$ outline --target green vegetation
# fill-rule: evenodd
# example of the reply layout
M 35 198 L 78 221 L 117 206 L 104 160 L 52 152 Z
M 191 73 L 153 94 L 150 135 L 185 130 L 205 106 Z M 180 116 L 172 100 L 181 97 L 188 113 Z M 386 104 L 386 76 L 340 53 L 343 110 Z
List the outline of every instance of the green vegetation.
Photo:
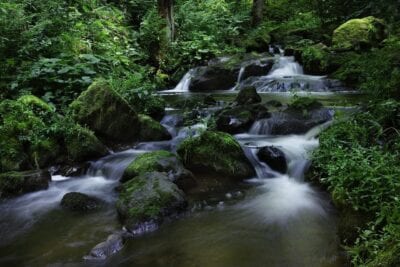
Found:
M 229 79 L 236 83 L 239 70 L 237 63 L 245 58 L 244 53 L 267 53 L 269 44 L 280 44 L 303 64 L 307 73 L 325 75 L 341 80 L 345 85 L 362 90 L 368 100 L 357 114 L 339 120 L 321 136 L 321 146 L 314 155 L 318 179 L 332 194 L 333 200 L 340 210 L 355 211 L 365 216 L 367 223 L 361 225 L 355 241 L 346 243 L 354 266 L 398 266 L 400 255 L 399 165 L 400 131 L 400 14 L 397 1 L 324 0 L 276 1 L 220 0 L 166 1 L 173 4 L 171 14 L 160 3 L 164 1 L 122 0 L 2 0 L 0 7 L 0 187 L 11 192 L 23 193 L 31 189 L 22 189 L 21 171 L 42 169 L 54 164 L 79 162 L 104 155 L 108 152 L 102 142 L 113 145 L 130 144 L 138 140 L 168 139 L 169 135 L 158 122 L 165 113 L 165 102 L 154 91 L 174 86 L 187 70 L 219 56 L 236 54 L 226 65 L 233 74 Z M 194 171 L 206 171 L 242 178 L 250 176 L 254 173 L 239 144 L 229 134 L 207 131 L 198 136 L 184 141 L 178 151 L 186 166 Z M 140 193 L 144 184 L 156 188 L 161 178 L 131 180 L 122 190 L 119 207 L 121 214 L 146 219 L 157 218 L 166 201 L 162 192 L 148 200 Z M 288 109 L 306 114 L 320 105 L 310 98 L 295 98 Z M 150 170 L 153 155 L 144 156 L 137 159 L 139 166 L 133 171 Z M 245 122 L 253 111 L 246 109 L 237 116 Z M 187 107 L 198 106 L 197 101 L 187 100 L 180 105 Z M 220 72 L 212 77 L 220 83 Z M 126 200 L 133 195 L 138 201 Z M 229 125 L 231 114 L 227 114 Z M 133 219 L 134 224 L 142 221 Z
M 398 112 L 400 107 L 400 103 L 394 100 L 387 100 L 376 104 L 371 104 L 364 109 L 362 113 L 355 114 L 353 118 L 347 118 L 340 120 L 331 128 L 321 134 L 320 139 L 320 147 L 314 154 L 314 163 L 321 183 L 326 186 L 331 193 L 335 204 L 342 209 L 353 209 L 368 218 L 367 224 L 357 225 L 359 229 L 359 234 L 354 243 L 350 243 L 348 249 L 352 258 L 352 263 L 356 266 L 394 266 L 398 265 L 399 241 L 399 232 L 400 226 L 398 218 L 400 213 L 398 196 L 400 192 L 400 168 L 399 163 L 400 155 L 398 150 L 400 143 Z

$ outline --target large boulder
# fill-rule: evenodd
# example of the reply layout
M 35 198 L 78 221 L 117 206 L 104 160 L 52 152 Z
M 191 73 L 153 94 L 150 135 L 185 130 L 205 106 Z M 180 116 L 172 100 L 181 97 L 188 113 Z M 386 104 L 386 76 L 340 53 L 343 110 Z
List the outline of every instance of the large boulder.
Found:
M 123 184 L 117 204 L 117 211 L 122 221 L 127 229 L 134 234 L 139 234 L 156 229 L 161 222 L 167 217 L 175 216 L 186 209 L 187 205 L 183 192 L 175 184 L 171 182 L 165 174 L 157 172 L 145 173 Z
M 248 178 L 255 175 L 254 169 L 246 157 L 239 143 L 229 134 L 222 132 L 205 131 L 200 136 L 187 139 L 179 145 L 177 152 L 183 160 L 184 165 L 190 170 L 196 173 L 208 173 L 222 175 L 229 178 L 240 179 Z
M 369 48 L 377 45 L 386 38 L 387 34 L 386 31 L 386 27 L 383 21 L 372 16 L 363 18 L 350 20 L 340 26 L 334 31 L 332 40 L 334 48 L 344 50 L 352 50 L 350 49 L 359 50 L 365 48 Z
M 145 153 L 137 157 L 126 169 L 121 179 L 121 182 L 125 182 L 134 178 L 139 175 L 143 174 L 147 172 L 161 172 L 165 174 L 171 182 L 173 182 L 178 185 L 178 187 L 184 190 L 189 188 L 195 184 L 195 181 L 192 173 L 184 167 L 177 155 L 167 151 L 161 150 Z
M 235 68 L 229 67 L 229 68 L 222 65 L 213 65 L 211 66 L 205 66 L 194 69 L 189 87 L 189 91 L 205 91 L 222 90 L 226 90 L 230 89 L 235 86 L 238 76 L 240 68 L 236 67 Z
M 240 90 L 235 100 L 235 102 L 239 104 L 239 105 L 254 104 L 260 103 L 262 100 L 255 87 L 249 86 L 251 87 L 246 87 Z
M 79 192 L 71 192 L 64 195 L 61 201 L 61 205 L 64 209 L 72 211 L 85 212 L 91 211 L 98 210 L 102 205 L 101 201 L 98 199 Z
M 258 119 L 262 119 L 270 117 L 270 114 L 265 106 L 260 104 L 254 104 L 256 105 L 251 105 L 228 107 L 216 113 L 216 122 L 217 130 L 225 132 L 232 134 L 242 133 L 248 131 L 254 122 Z
M 40 170 L 34 170 L 36 171 L 13 172 L 9 172 L 0 174 L 0 198 L 16 196 L 25 193 L 37 191 L 47 189 L 51 180 L 51 176 L 49 172 Z
M 285 155 L 281 150 L 273 146 L 267 146 L 269 147 L 264 147 L 259 150 L 257 154 L 258 158 L 262 161 L 266 163 L 270 168 L 281 173 L 286 173 L 287 171 L 287 163 Z
M 111 141 L 128 143 L 136 140 L 139 134 L 139 122 L 137 114 L 134 109 L 111 88 L 107 82 L 103 80 L 100 80 L 95 82 L 74 101 L 70 104 L 70 109 L 75 120 L 84 125 L 86 125 L 98 135 L 103 138 Z
M 140 114 L 139 117 L 140 131 L 139 136 L 139 140 L 142 141 L 158 141 L 167 140 L 171 139 L 171 136 L 167 129 L 158 122 L 153 119 L 149 116 Z

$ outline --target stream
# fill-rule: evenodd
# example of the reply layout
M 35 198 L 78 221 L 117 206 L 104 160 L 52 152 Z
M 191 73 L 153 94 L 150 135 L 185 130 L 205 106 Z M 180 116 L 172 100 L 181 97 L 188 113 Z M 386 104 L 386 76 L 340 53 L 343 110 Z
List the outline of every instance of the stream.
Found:
M 162 149 L 172 151 L 186 138 L 197 134 L 206 128 L 205 124 L 198 123 L 189 127 L 179 126 L 180 110 L 171 106 L 162 122 L 174 138 L 168 141 L 140 143 L 125 151 L 114 153 L 91 163 L 86 174 L 78 177 L 53 176 L 48 190 L 35 192 L 12 199 L 0 202 L 0 266 L 137 266 L 150 267 L 163 266 L 186 267 L 236 267 L 274 266 L 290 267 L 301 266 L 332 267 L 345 266 L 336 231 L 335 210 L 326 194 L 313 187 L 304 180 L 304 174 L 310 165 L 309 158 L 310 152 L 318 147 L 318 134 L 332 122 L 321 124 L 304 134 L 279 136 L 270 134 L 268 121 L 262 120 L 256 121 L 249 132 L 235 135 L 256 171 L 257 176 L 227 188 L 218 188 L 208 195 L 196 194 L 190 201 L 189 212 L 178 220 L 163 224 L 157 231 L 129 240 L 121 251 L 104 261 L 84 261 L 83 257 L 97 244 L 103 241 L 112 233 L 121 229 L 114 206 L 118 195 L 114 189 L 128 164 L 142 153 Z M 345 109 L 357 101 L 357 95 L 347 92 L 335 92 L 339 85 L 323 76 L 312 76 L 304 74 L 301 66 L 290 57 L 276 56 L 276 63 L 268 75 L 242 81 L 239 73 L 238 84 L 250 84 L 256 87 L 263 99 L 277 99 L 285 103 L 291 100 L 290 90 L 300 89 L 299 94 L 311 95 L 327 105 L 339 103 L 335 109 Z M 81 215 L 61 210 L 60 203 L 64 193 L 77 191 L 98 197 L 104 201 L 104 207 L 98 212 Z M 287 174 L 277 173 L 257 158 L 256 153 L 262 147 L 273 145 L 284 152 L 288 165 Z M 188 91 L 191 75 L 190 70 L 175 88 L 161 93 L 167 101 L 197 97 L 206 93 L 192 93 Z M 220 105 L 234 99 L 238 91 L 236 87 L 228 91 L 212 93 Z M 205 117 L 216 110 L 219 105 L 204 112 Z

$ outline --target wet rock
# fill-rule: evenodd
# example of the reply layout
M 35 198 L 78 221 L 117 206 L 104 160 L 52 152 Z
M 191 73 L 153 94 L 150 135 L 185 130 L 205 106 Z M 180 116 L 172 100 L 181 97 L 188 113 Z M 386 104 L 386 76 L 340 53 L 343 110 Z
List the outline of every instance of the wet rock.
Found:
M 251 133 L 256 134 L 289 135 L 287 134 L 303 134 L 307 132 L 314 127 L 331 120 L 333 117 L 333 111 L 325 108 L 320 108 L 322 109 L 313 110 L 305 114 L 303 113 L 298 113 L 290 111 L 286 111 L 273 113 L 271 118 L 259 121 L 254 124 L 251 130 Z
M 112 89 L 106 81 L 102 80 L 95 82 L 74 101 L 70 106 L 71 113 L 76 121 L 83 125 L 86 125 L 98 135 L 108 141 L 128 143 L 137 140 L 139 133 L 139 122 L 137 114 L 133 108 Z
M 217 130 L 225 132 L 232 134 L 242 133 L 248 131 L 255 121 L 256 120 L 270 117 L 270 113 L 266 107 L 260 104 L 250 105 L 231 107 L 226 108 L 216 113 L 216 122 Z
M 191 82 L 189 86 L 189 91 L 204 91 L 223 90 L 227 90 L 235 86 L 239 72 L 239 68 L 237 67 L 233 68 L 222 65 L 211 65 L 197 68 L 194 70 Z
M 187 205 L 183 192 L 173 183 L 169 179 L 165 174 L 158 172 L 145 173 L 123 184 L 119 198 L 116 205 L 118 213 L 122 221 L 128 230 L 133 233 L 141 233 L 153 230 L 168 217 L 175 216 L 186 209 Z M 147 227 L 148 224 L 155 226 L 153 227 Z
M 254 77 L 263 76 L 268 74 L 272 68 L 274 64 L 274 59 L 272 58 L 267 58 L 269 59 L 265 59 L 250 61 L 249 63 L 245 63 L 245 65 L 243 73 L 241 79 L 244 80 L 250 77 Z
M 235 100 L 235 102 L 239 104 L 239 105 L 254 104 L 260 103 L 262 100 L 260 96 L 257 92 L 255 87 L 246 87 L 242 89 L 241 89 L 238 94 Z
M 221 132 L 204 131 L 200 136 L 187 139 L 179 146 L 177 151 L 183 160 L 184 166 L 195 173 L 207 173 L 221 175 L 229 178 L 238 179 L 243 179 L 255 175 L 255 172 L 251 164 L 246 157 L 239 143 L 229 134 Z
M 120 232 L 109 235 L 105 241 L 98 244 L 90 251 L 89 255 L 85 256 L 84 257 L 85 260 L 104 260 L 116 253 L 120 251 L 123 247 L 126 240 L 129 236 L 128 233 L 124 232 Z
M 287 163 L 285 155 L 281 150 L 273 146 L 267 146 L 269 147 L 265 147 L 261 148 L 257 154 L 258 158 L 262 161 L 266 163 L 270 168 L 281 173 L 286 173 L 287 171 Z
M 91 211 L 98 210 L 101 206 L 101 200 L 98 199 L 79 192 L 71 192 L 64 195 L 61 201 L 61 206 L 65 209 L 72 211 L 86 212 Z
M 139 117 L 140 131 L 139 136 L 139 140 L 142 141 L 157 141 L 168 140 L 172 138 L 170 134 L 164 126 L 163 126 L 158 122 L 153 119 L 149 116 L 140 114 Z
M 386 30 L 386 26 L 383 21 L 372 16 L 358 19 L 352 19 L 346 22 L 334 30 L 332 42 L 335 49 L 344 50 L 359 50 L 376 46 L 382 41 L 386 38 L 387 34 Z
M 128 166 L 124 173 L 122 177 L 121 182 L 125 182 L 132 179 L 137 176 L 143 174 L 147 172 L 161 172 L 165 174 L 171 182 L 176 183 L 180 189 L 186 190 L 195 185 L 196 182 L 192 173 L 184 167 L 177 155 L 167 151 L 160 150 L 146 153 L 139 156 Z
M 47 189 L 51 180 L 51 176 L 48 171 L 38 170 L 33 171 L 13 172 L 9 172 L 0 174 L 0 198 L 16 196 L 22 194 Z

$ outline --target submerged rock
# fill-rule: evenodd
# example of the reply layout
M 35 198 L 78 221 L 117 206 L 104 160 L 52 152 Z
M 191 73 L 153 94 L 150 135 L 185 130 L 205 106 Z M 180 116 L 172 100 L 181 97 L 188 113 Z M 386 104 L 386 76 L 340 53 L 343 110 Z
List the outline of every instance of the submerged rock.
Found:
M 192 173 L 184 167 L 179 158 L 174 154 L 168 151 L 160 150 L 146 153 L 139 156 L 127 167 L 122 177 L 121 181 L 125 182 L 132 179 L 137 176 L 143 174 L 147 172 L 161 172 L 165 174 L 168 178 L 171 181 L 178 185 L 179 188 L 185 190 L 195 185 L 195 181 Z
M 273 146 L 267 146 L 269 147 L 264 147 L 259 150 L 257 154 L 258 158 L 262 161 L 266 163 L 270 168 L 281 173 L 286 173 L 287 171 L 287 163 L 285 155 L 281 150 Z
M 120 251 L 123 247 L 126 240 L 129 235 L 125 232 L 119 232 L 109 235 L 105 241 L 98 244 L 90 251 L 89 255 L 83 257 L 83 259 L 88 260 L 104 260 L 116 253 Z
M 77 211 L 82 212 L 93 211 L 99 209 L 101 206 L 101 201 L 98 199 L 79 192 L 71 192 L 64 195 L 61 201 L 61 206 L 65 209 L 72 211 Z
M 139 136 L 139 140 L 142 141 L 158 141 L 167 140 L 171 139 L 171 136 L 165 127 L 163 126 L 158 122 L 153 119 L 149 116 L 140 114 L 139 117 L 140 131 Z
M 340 26 L 334 31 L 332 40 L 334 48 L 339 49 L 348 50 L 352 49 L 357 50 L 373 47 L 377 45 L 386 38 L 387 34 L 386 30 L 386 26 L 383 21 L 372 16 L 363 18 L 350 20 Z
M 255 175 L 255 172 L 251 164 L 246 157 L 239 143 L 229 134 L 221 132 L 204 131 L 200 136 L 187 139 L 180 145 L 177 151 L 183 160 L 184 165 L 190 170 L 196 173 L 208 173 L 222 175 L 229 178 L 242 179 L 250 177 Z
M 255 104 L 260 103 L 262 100 L 260 96 L 257 92 L 255 87 L 246 87 L 242 89 L 241 89 L 238 94 L 235 100 L 236 103 L 238 103 L 238 105 Z
M 83 125 L 86 125 L 99 136 L 108 140 L 116 142 L 131 142 L 137 140 L 139 133 L 139 122 L 137 114 L 131 106 L 114 91 L 110 87 L 106 81 L 103 80 L 95 82 L 74 101 L 70 106 L 74 119 Z
M 140 234 L 144 232 L 155 230 L 160 223 L 167 217 L 175 216 L 186 209 L 187 205 L 184 194 L 165 174 L 158 172 L 151 172 L 142 174 L 131 180 L 123 184 L 117 204 L 117 211 L 122 221 L 128 230 L 134 234 Z
M 0 174 L 0 198 L 16 196 L 25 193 L 47 189 L 51 180 L 51 176 L 49 172 L 41 170 L 34 170 L 36 171 L 9 172 Z

